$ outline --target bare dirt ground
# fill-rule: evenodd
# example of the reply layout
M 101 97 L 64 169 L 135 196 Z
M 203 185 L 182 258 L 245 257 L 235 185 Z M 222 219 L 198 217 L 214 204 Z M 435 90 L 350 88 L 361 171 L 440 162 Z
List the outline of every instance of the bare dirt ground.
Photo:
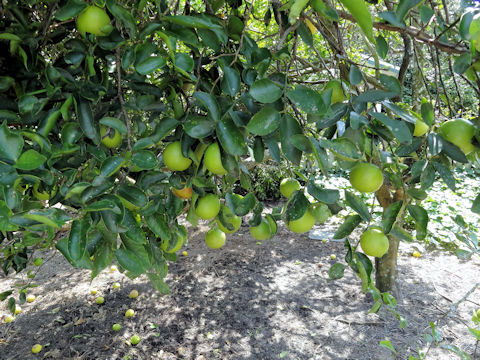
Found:
M 217 251 L 208 249 L 203 242 L 205 228 L 189 228 L 188 257 L 180 256 L 177 263 L 171 263 L 167 280 L 172 292 L 170 296 L 159 296 L 144 278 L 131 281 L 119 272 L 105 271 L 90 284 L 89 272 L 72 269 L 58 252 L 40 268 L 34 281 L 40 285 L 30 291 L 38 297 L 34 303 L 22 305 L 22 311 L 11 324 L 0 324 L 0 359 L 274 359 L 394 359 L 393 353 L 378 343 L 389 339 L 398 352 L 397 359 L 408 359 L 409 355 L 417 355 L 417 349 L 428 349 L 423 335 L 430 332 L 429 322 L 444 317 L 438 328 L 443 335 L 442 345 L 456 345 L 474 358 L 480 358 L 480 352 L 466 325 L 473 326 L 471 319 L 472 310 L 480 307 L 480 288 L 475 289 L 458 307 L 452 308 L 480 279 L 480 260 L 461 261 L 454 256 L 440 252 L 422 252 L 422 258 L 411 257 L 412 245 L 401 244 L 399 263 L 399 276 L 401 291 L 397 309 L 408 322 L 407 328 L 399 329 L 397 318 L 383 309 L 377 314 L 367 314 L 373 301 L 361 291 L 359 280 L 347 269 L 344 279 L 328 282 L 328 269 L 334 262 L 329 257 L 333 252 L 341 262 L 345 254 L 343 243 L 312 240 L 306 235 L 294 235 L 281 226 L 275 238 L 257 245 L 245 226 L 229 237 L 225 246 Z M 438 345 L 428 351 L 428 359 L 454 359 L 458 357 Z M 0 291 L 8 290 L 14 282 L 25 281 L 25 275 L 0 279 Z M 95 287 L 105 299 L 105 304 L 98 306 L 89 291 Z M 132 334 L 138 334 L 142 340 L 135 348 L 127 343 Z M 45 347 L 39 355 L 31 354 L 30 349 L 37 342 Z M 127 298 L 131 289 L 138 289 L 140 296 L 135 300 Z M 133 318 L 125 319 L 124 314 L 129 307 L 137 312 Z M 123 324 L 120 332 L 112 332 L 112 323 Z M 117 281 L 122 284 L 121 290 L 113 290 L 112 284 Z M 318 228 L 329 234 L 333 228 L 326 225 Z M 6 304 L 2 304 L 1 314 L 7 314 Z

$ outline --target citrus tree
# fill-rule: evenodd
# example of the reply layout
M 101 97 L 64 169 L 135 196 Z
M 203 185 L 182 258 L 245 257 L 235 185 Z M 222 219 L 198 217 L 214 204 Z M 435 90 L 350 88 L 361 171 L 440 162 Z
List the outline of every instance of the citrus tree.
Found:
M 90 269 L 93 277 L 115 260 L 131 279 L 145 274 L 160 293 L 169 292 L 164 280 L 169 263 L 187 240 L 187 229 L 178 221 L 182 217 L 195 226 L 200 218 L 211 222 L 211 230 L 206 233 L 206 245 L 219 249 L 248 213 L 251 235 L 261 241 L 275 235 L 279 219 L 292 231 L 302 234 L 343 206 L 351 210 L 334 237 L 345 238 L 346 262 L 362 280 L 364 290 L 377 293 L 394 290 L 398 241 L 426 238 L 428 214 L 421 204 L 437 175 L 452 189 L 456 188 L 451 166 L 476 160 L 477 126 L 472 120 L 475 110 L 460 105 L 470 90 L 475 107 L 479 81 L 476 49 L 480 27 L 473 4 L 452 5 L 447 1 L 325 1 L 321 0 L 265 1 L 219 0 L 197 1 L 30 0 L 2 3 L 0 25 L 0 256 L 3 272 L 22 271 L 33 259 L 34 250 L 55 246 L 74 267 Z M 249 169 L 265 160 L 286 161 L 297 167 L 301 183 L 293 178 L 283 181 L 279 191 L 289 199 L 283 207 L 267 215 L 252 191 Z M 321 182 L 333 167 L 348 170 L 354 191 L 325 188 Z M 367 199 L 378 201 L 384 211 L 379 218 L 366 204 Z M 415 222 L 414 235 L 401 228 L 407 213 Z M 332 279 L 341 277 L 345 267 L 339 263 L 331 268 Z M 358 227 L 363 234 L 357 244 L 347 237 Z M 393 51 L 403 57 L 385 62 Z M 20 289 L 20 300 L 25 300 L 26 288 Z M 1 294 L 2 300 L 12 295 L 13 290 Z M 376 266 L 376 285 L 371 281 Z M 478 199 L 472 209 L 479 211 Z

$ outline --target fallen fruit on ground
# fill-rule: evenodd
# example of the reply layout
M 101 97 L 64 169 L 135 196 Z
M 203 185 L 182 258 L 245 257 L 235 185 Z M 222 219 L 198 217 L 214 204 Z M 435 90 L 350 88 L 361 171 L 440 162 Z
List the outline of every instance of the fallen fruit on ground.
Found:
M 331 254 L 330 257 L 331 260 L 336 260 L 336 258 L 337 258 L 335 254 Z
M 7 323 L 10 323 L 14 321 L 14 317 L 11 315 L 7 315 L 4 320 L 6 324 Z
M 119 331 L 121 329 L 121 325 L 117 323 L 115 323 L 114 325 L 113 323 L 112 330 L 115 331 Z
M 412 254 L 413 257 L 417 258 L 421 257 L 421 253 L 418 251 L 414 251 Z
M 214 142 L 206 150 L 204 156 L 204 162 L 205 166 L 208 170 L 214 174 L 219 175 L 224 175 L 228 172 L 223 166 L 222 162 L 220 149 L 218 143 Z
M 130 298 L 134 299 L 138 297 L 139 295 L 138 291 L 134 289 L 135 290 L 131 290 L 131 292 L 129 294 L 129 298 Z
M 377 226 L 371 226 L 361 235 L 360 242 L 361 247 L 363 251 L 366 255 L 377 257 L 379 258 L 386 254 L 389 248 L 389 242 L 387 237 L 381 228 Z
M 95 289 L 91 289 L 90 292 L 92 295 L 96 295 L 98 291 Z
M 100 305 L 104 303 L 104 297 L 97 297 L 95 301 L 96 301 L 96 304 Z
M 283 196 L 287 198 L 289 198 L 296 190 L 300 190 L 300 184 L 296 179 L 290 178 L 285 178 L 281 181 L 280 186 L 280 191 Z
M 188 252 L 187 251 L 183 251 L 182 254 L 184 256 L 188 256 Z
M 217 249 L 221 247 L 225 244 L 226 238 L 226 237 L 225 233 L 221 230 L 217 228 L 213 228 L 206 233 L 205 237 L 205 241 L 207 246 L 213 249 Z
M 201 218 L 205 220 L 210 220 L 217 216 L 220 210 L 220 200 L 216 195 L 212 194 L 207 194 L 198 200 L 196 206 L 195 213 Z
M 299 233 L 303 233 L 308 231 L 314 226 L 316 221 L 315 217 L 311 214 L 310 210 L 307 210 L 304 215 L 300 218 L 296 220 L 288 221 L 287 226 L 292 232 Z
M 381 187 L 383 183 L 383 174 L 379 167 L 373 164 L 365 163 L 360 163 L 351 170 L 349 179 L 352 186 L 357 190 L 364 193 L 369 193 L 377 191 Z
M 134 310 L 132 309 L 128 309 L 125 313 L 125 317 L 130 318 L 134 316 L 135 314 Z
M 106 12 L 102 9 L 96 6 L 88 6 L 77 18 L 77 28 L 80 33 L 85 33 L 87 32 L 99 36 L 103 36 L 109 33 L 104 31 L 104 27 L 110 24 L 110 19 Z
M 140 341 L 140 337 L 137 335 L 133 335 L 130 340 L 130 343 L 133 345 L 137 345 Z
M 38 344 L 36 344 L 32 347 L 31 352 L 35 354 L 39 353 L 42 349 L 42 345 Z
M 43 259 L 41 258 L 35 258 L 33 263 L 34 263 L 35 266 L 41 266 L 43 263 Z
M 15 315 L 17 315 L 21 313 L 22 312 L 22 308 L 21 307 L 17 305 L 15 308 L 15 312 L 14 310 Z
M 120 283 L 116 282 L 113 284 L 113 288 L 116 289 L 120 289 L 121 285 Z
M 181 144 L 180 141 L 176 141 L 167 145 L 163 153 L 163 160 L 165 165 L 172 171 L 183 171 L 187 169 L 191 164 L 192 160 L 183 156 L 181 148 Z
M 28 295 L 27 294 L 26 301 L 29 303 L 31 303 L 36 300 L 36 296 L 32 294 Z

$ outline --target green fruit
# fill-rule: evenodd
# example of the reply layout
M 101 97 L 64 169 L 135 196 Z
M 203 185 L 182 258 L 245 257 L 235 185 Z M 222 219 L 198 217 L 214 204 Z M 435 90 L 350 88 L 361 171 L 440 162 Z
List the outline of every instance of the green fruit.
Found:
M 167 239 L 162 240 L 161 245 L 161 249 L 166 253 L 174 253 L 181 249 L 184 243 L 184 238 L 178 234 L 174 234 L 172 239 L 171 240 L 171 241 Z
M 130 318 L 134 316 L 135 314 L 134 310 L 132 309 L 128 309 L 125 313 L 125 317 Z
M 364 193 L 369 193 L 377 191 L 381 187 L 383 183 L 383 175 L 381 170 L 375 165 L 367 163 L 360 163 L 353 168 L 350 173 L 350 182 L 353 187 L 357 190 Z
M 438 132 L 443 138 L 459 147 L 466 155 L 471 152 L 475 149 L 474 145 L 470 142 L 475 134 L 475 128 L 471 122 L 464 119 L 454 119 L 456 120 L 451 120 L 444 123 L 439 127 Z
M 223 175 L 227 174 L 227 170 L 223 167 L 219 145 L 215 142 L 210 145 L 205 152 L 204 157 L 204 162 L 205 166 L 208 170 L 214 174 L 219 175 Z
M 115 324 L 113 324 L 112 329 L 112 330 L 117 332 L 118 331 L 121 329 L 121 325 L 117 323 Z
M 33 264 L 36 266 L 41 266 L 43 263 L 43 259 L 41 258 L 35 258 Z
M 480 17 L 477 13 L 477 15 L 475 15 L 470 24 L 469 31 L 471 41 L 476 50 L 479 51 L 480 49 Z
M 14 317 L 11 315 L 7 315 L 4 320 L 6 324 L 7 323 L 10 323 L 14 321 Z
M 29 303 L 32 303 L 34 300 L 35 302 L 36 296 L 32 294 L 31 294 L 26 297 L 26 301 Z
M 35 354 L 39 353 L 42 349 L 42 345 L 38 344 L 36 344 L 32 347 L 31 352 Z
M 331 102 L 331 104 L 342 102 L 344 101 L 344 95 L 342 85 L 340 81 L 336 80 L 330 80 L 326 85 L 324 89 L 324 91 L 330 89 L 332 89 Z
M 205 238 L 206 244 L 209 247 L 213 249 L 217 249 L 221 247 L 225 244 L 226 238 L 226 236 L 224 232 L 217 228 L 216 228 L 209 230 L 206 234 Z
M 217 216 L 220 210 L 220 201 L 218 197 L 212 194 L 207 194 L 198 200 L 197 202 L 195 211 L 198 216 L 203 219 L 206 220 L 212 219 Z
M 283 196 L 287 198 L 289 198 L 295 191 L 300 190 L 300 184 L 296 179 L 288 178 L 283 178 L 280 184 L 280 191 Z
M 331 215 L 331 214 L 330 210 L 326 204 L 320 203 L 316 203 L 318 204 L 314 204 L 311 208 L 310 211 L 314 217 L 317 223 L 321 224 L 325 222 Z
M 232 233 L 236 232 L 240 227 L 242 222 L 242 218 L 233 214 L 231 210 L 226 206 L 222 206 L 222 212 L 224 220 L 229 224 L 233 226 L 232 230 L 227 229 L 221 222 L 218 218 L 217 220 L 217 224 L 220 230 L 221 230 L 225 233 L 231 234 Z
M 130 343 L 135 346 L 136 345 L 140 342 L 140 337 L 137 335 L 133 335 L 130 340 Z
M 139 295 L 138 291 L 134 289 L 135 290 L 131 290 L 131 292 L 129 294 L 129 298 L 130 298 L 134 299 L 138 297 Z
M 115 129 L 111 128 L 108 128 L 102 125 L 101 127 L 100 125 L 100 135 L 102 140 L 101 141 L 106 147 L 110 148 L 114 148 L 118 147 L 121 143 L 122 141 L 122 137 L 120 133 Z M 108 130 L 108 135 L 107 133 Z
M 113 284 L 113 288 L 116 289 L 120 289 L 121 285 L 120 283 L 116 282 Z
M 387 237 L 381 228 L 377 226 L 371 226 L 361 235 L 360 240 L 360 244 L 363 251 L 366 255 L 377 257 L 379 258 L 386 254 L 389 248 L 389 242 Z
M 308 231 L 314 226 L 316 221 L 315 217 L 311 214 L 310 210 L 307 210 L 304 215 L 300 218 L 296 220 L 289 221 L 287 225 L 288 228 L 292 231 L 296 233 L 303 233 Z
M 270 238 L 272 234 L 269 222 L 265 219 L 262 219 L 261 223 L 258 226 L 250 227 L 249 230 L 252 237 L 257 240 L 264 240 Z
M 181 145 L 180 141 L 176 141 L 167 145 L 163 153 L 163 160 L 165 165 L 172 171 L 183 171 L 187 169 L 191 164 L 192 160 L 183 156 L 181 149 Z
M 106 26 L 110 24 L 110 19 L 106 12 L 102 9 L 96 6 L 88 6 L 85 10 L 81 12 L 77 19 L 77 28 L 80 33 L 91 33 L 95 35 L 100 36 L 108 35 L 109 28 L 111 32 L 111 27 Z
M 104 303 L 104 297 L 97 297 L 96 300 L 96 304 L 100 305 Z
M 429 126 L 424 122 L 418 119 L 417 118 L 416 122 L 413 135 L 417 137 L 422 136 L 428 132 L 429 128 Z

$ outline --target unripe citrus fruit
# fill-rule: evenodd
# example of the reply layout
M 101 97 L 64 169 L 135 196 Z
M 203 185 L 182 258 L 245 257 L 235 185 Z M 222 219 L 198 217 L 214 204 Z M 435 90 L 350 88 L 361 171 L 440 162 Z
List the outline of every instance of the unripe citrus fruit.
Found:
M 31 352 L 35 354 L 39 353 L 42 349 L 42 345 L 38 344 L 36 344 L 32 347 Z
M 161 248 L 164 252 L 169 253 L 174 253 L 178 251 L 183 246 L 184 242 L 184 238 L 181 236 L 177 234 L 173 234 L 171 239 L 170 240 L 166 239 L 162 240 L 161 244 Z
M 292 231 L 296 233 L 303 233 L 309 231 L 315 224 L 316 220 L 309 210 L 307 210 L 304 215 L 300 218 L 296 220 L 289 221 L 287 225 L 288 228 Z
M 206 233 L 205 240 L 207 246 L 213 249 L 216 249 L 220 248 L 224 245 L 226 240 L 226 236 L 224 232 L 217 228 L 213 228 Z
M 212 219 L 217 216 L 220 210 L 220 201 L 216 195 L 212 194 L 207 194 L 198 200 L 197 202 L 195 211 L 198 216 L 203 219 L 206 220 Z
M 220 230 L 221 230 L 225 233 L 230 234 L 236 232 L 240 227 L 242 222 L 242 218 L 234 214 L 233 213 L 230 209 L 230 208 L 226 206 L 222 206 L 222 212 L 224 220 L 229 224 L 233 226 L 233 230 L 230 230 L 223 225 L 219 219 L 217 220 L 217 224 Z
M 188 256 L 188 252 L 187 251 L 183 251 L 182 254 L 184 256 Z
M 332 89 L 331 102 L 332 104 L 345 101 L 344 100 L 344 95 L 342 87 L 341 82 L 337 80 L 330 80 L 326 85 L 324 89 L 324 91 L 330 89 Z
M 422 136 L 429 131 L 429 126 L 424 122 L 418 119 L 416 121 L 413 135 L 417 137 Z
M 287 198 L 289 198 L 296 190 L 300 190 L 300 184 L 296 179 L 288 178 L 283 178 L 280 184 L 280 190 L 281 194 Z
M 164 163 L 170 170 L 175 171 L 183 171 L 187 169 L 191 164 L 192 160 L 183 156 L 181 149 L 181 145 L 180 141 L 176 141 L 167 145 L 163 153 L 163 159 Z
M 135 346 L 136 345 L 140 342 L 140 337 L 137 335 L 133 335 L 130 340 L 130 343 Z
M 113 325 L 112 328 L 113 331 L 119 331 L 121 329 L 121 325 L 117 323 Z
M 221 156 L 219 145 L 215 142 L 210 145 L 205 152 L 204 157 L 204 163 L 207 169 L 214 174 L 219 175 L 224 175 L 228 172 L 223 166 Z
M 113 288 L 116 289 L 120 289 L 121 285 L 120 283 L 116 282 L 113 284 Z
M 103 32 L 109 27 L 103 28 L 110 24 L 110 19 L 106 12 L 102 9 L 96 6 L 88 6 L 85 10 L 81 12 L 77 19 L 77 28 L 80 33 L 84 33 L 88 32 L 98 36 L 102 36 L 107 35 L 108 32 Z
M 34 263 L 35 266 L 41 266 L 43 263 L 43 259 L 41 258 L 35 258 L 33 263 Z
M 131 292 L 129 294 L 129 298 L 130 298 L 134 299 L 138 297 L 139 295 L 138 291 L 134 289 L 135 290 L 131 290 Z
M 7 323 L 10 323 L 14 321 L 14 317 L 11 315 L 7 315 L 4 320 L 6 324 Z
M 475 149 L 474 145 L 470 142 L 475 134 L 475 128 L 471 122 L 464 119 L 454 119 L 456 120 L 451 120 L 444 123 L 439 127 L 438 132 L 440 135 L 448 141 L 458 146 L 466 155 L 471 152 Z
M 104 297 L 97 297 L 96 300 L 96 304 L 100 305 L 104 303 Z
M 418 251 L 414 251 L 412 254 L 412 256 L 416 258 L 420 258 L 421 257 L 421 253 Z
M 128 309 L 125 313 L 125 317 L 130 318 L 134 316 L 135 314 L 134 310 L 132 309 Z
M 353 168 L 350 173 L 350 182 L 353 187 L 357 190 L 364 193 L 368 193 L 377 191 L 381 187 L 383 183 L 383 175 L 381 170 L 376 165 L 367 163 L 360 163 Z
M 321 224 L 325 222 L 331 215 L 331 214 L 330 210 L 326 204 L 321 203 L 317 203 L 317 204 L 312 205 L 310 211 L 314 217 L 316 221 L 316 222 Z
M 98 291 L 95 289 L 91 289 L 90 292 L 92 295 L 96 295 Z
M 34 300 L 35 302 L 36 296 L 32 294 L 31 294 L 26 297 L 26 301 L 29 303 L 32 303 Z
M 387 237 L 381 228 L 377 226 L 371 226 L 361 235 L 360 240 L 360 244 L 363 251 L 366 255 L 377 257 L 379 258 L 386 254 L 389 248 L 389 242 Z
M 122 137 L 120 133 L 115 129 L 111 128 L 107 128 L 106 126 L 101 125 L 100 128 L 100 135 L 102 140 L 101 141 L 106 147 L 110 148 L 114 148 L 118 147 L 121 143 L 122 141 Z M 108 130 L 108 135 L 107 133 Z
M 16 314 L 14 315 L 17 315 L 21 313 L 22 312 L 22 308 L 20 306 L 16 305 L 14 313 Z
M 337 258 L 335 254 L 331 254 L 330 257 L 331 260 L 336 260 L 336 258 Z
M 270 226 L 267 220 L 266 219 L 262 219 L 261 223 L 257 226 L 253 226 L 249 228 L 250 233 L 253 238 L 257 240 L 263 240 L 267 239 L 271 237 L 271 231 Z

